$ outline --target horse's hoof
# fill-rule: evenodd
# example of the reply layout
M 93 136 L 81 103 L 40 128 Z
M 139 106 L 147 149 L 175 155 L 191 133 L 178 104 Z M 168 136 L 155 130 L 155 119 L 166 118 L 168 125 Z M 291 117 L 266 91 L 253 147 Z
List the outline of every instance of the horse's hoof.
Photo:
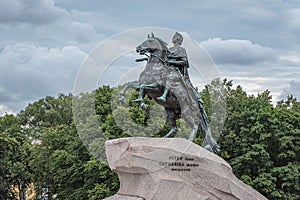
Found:
M 216 146 L 215 145 L 213 149 L 215 153 L 219 153 L 221 149 L 219 145 L 217 143 Z
M 147 107 L 145 103 L 141 103 L 140 106 L 141 109 L 146 110 Z
M 176 128 L 170 131 L 169 132 L 169 133 L 162 137 L 164 138 L 168 138 L 175 135 L 178 131 L 178 128 Z
M 167 100 L 163 97 L 157 97 L 157 99 L 163 102 L 165 102 Z
M 218 154 L 220 151 L 220 146 L 219 145 L 213 146 L 213 147 L 207 144 L 204 148 L 209 151 L 215 154 Z
M 133 102 L 139 103 L 142 102 L 142 99 L 137 99 L 133 100 Z
M 123 105 L 127 104 L 126 103 L 125 98 L 124 97 L 120 97 L 119 99 L 119 103 Z
M 207 145 L 203 148 L 205 149 L 213 153 L 214 153 L 214 152 L 210 145 Z

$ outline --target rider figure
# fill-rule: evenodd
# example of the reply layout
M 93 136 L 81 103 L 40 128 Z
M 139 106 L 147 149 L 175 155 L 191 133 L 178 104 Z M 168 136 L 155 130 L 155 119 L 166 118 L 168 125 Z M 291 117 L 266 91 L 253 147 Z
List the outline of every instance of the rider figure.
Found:
M 176 32 L 172 38 L 172 42 L 174 45 L 173 47 L 169 48 L 169 52 L 170 52 L 167 58 L 167 61 L 169 65 L 170 69 L 169 74 L 166 75 L 165 84 L 165 89 L 163 93 L 158 99 L 162 101 L 166 101 L 166 98 L 169 91 L 176 83 L 184 81 L 188 84 L 193 88 L 193 91 L 197 98 L 198 102 L 202 103 L 202 101 L 200 95 L 192 85 L 188 74 L 188 70 L 187 68 L 189 67 L 186 50 L 183 47 L 179 46 L 183 43 L 183 38 L 181 34 L 177 32 Z

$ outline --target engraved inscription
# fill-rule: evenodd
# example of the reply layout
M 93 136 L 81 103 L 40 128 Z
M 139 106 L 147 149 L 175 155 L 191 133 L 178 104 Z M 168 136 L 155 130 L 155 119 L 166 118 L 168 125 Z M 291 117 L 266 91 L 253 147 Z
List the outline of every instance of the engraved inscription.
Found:
M 159 165 L 169 167 L 171 167 L 171 171 L 191 171 L 191 170 L 196 168 L 199 167 L 199 164 L 195 163 L 194 160 L 195 160 L 194 157 L 188 156 L 169 156 L 168 159 L 168 161 L 159 162 Z

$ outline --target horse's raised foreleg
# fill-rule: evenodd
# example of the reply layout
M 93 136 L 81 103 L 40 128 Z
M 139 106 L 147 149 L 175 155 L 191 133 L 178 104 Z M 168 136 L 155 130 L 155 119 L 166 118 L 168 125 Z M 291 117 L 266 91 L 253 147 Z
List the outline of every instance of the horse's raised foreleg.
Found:
M 125 99 L 125 94 L 128 89 L 131 88 L 136 90 L 139 89 L 139 83 L 136 81 L 132 81 L 134 82 L 130 82 L 126 83 L 126 84 L 119 94 L 119 102 L 123 104 L 126 104 Z
M 133 101 L 135 102 L 141 102 L 143 101 L 144 91 L 146 89 L 154 89 L 158 87 L 158 84 L 150 83 L 152 84 L 141 84 L 139 87 L 139 94 L 138 98 Z
M 144 91 L 146 89 L 152 90 L 157 88 L 158 86 L 158 84 L 150 83 L 152 84 L 141 84 L 139 87 L 139 95 L 137 99 L 133 100 L 133 102 L 135 102 L 139 103 L 139 104 L 142 109 L 146 109 L 146 105 L 143 101 Z

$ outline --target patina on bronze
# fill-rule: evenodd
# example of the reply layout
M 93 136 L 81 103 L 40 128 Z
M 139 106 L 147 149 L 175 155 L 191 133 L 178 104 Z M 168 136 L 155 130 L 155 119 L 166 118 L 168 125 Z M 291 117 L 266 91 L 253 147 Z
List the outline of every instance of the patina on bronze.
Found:
M 146 95 L 150 96 L 153 100 L 165 108 L 166 120 L 171 129 L 165 137 L 170 137 L 175 135 L 178 131 L 176 120 L 182 117 L 192 129 L 189 138 L 192 142 L 199 127 L 200 128 L 205 144 L 205 148 L 215 153 L 220 152 L 220 147 L 219 146 L 212 136 L 208 121 L 200 95 L 193 86 L 188 75 L 188 67 L 189 67 L 187 55 L 185 49 L 181 46 L 183 39 L 182 35 L 176 32 L 172 40 L 174 46 L 169 49 L 167 47 L 167 43 L 161 39 L 156 37 L 151 33 L 143 43 L 136 47 L 136 51 L 141 55 L 148 56 L 145 58 L 137 59 L 136 62 L 147 61 L 146 67 L 139 76 L 139 82 L 128 82 L 120 93 L 120 101 L 124 103 L 125 97 L 125 93 L 128 88 L 133 88 L 139 90 L 139 97 L 133 101 L 138 102 L 141 108 L 147 107 L 143 101 L 143 97 Z

